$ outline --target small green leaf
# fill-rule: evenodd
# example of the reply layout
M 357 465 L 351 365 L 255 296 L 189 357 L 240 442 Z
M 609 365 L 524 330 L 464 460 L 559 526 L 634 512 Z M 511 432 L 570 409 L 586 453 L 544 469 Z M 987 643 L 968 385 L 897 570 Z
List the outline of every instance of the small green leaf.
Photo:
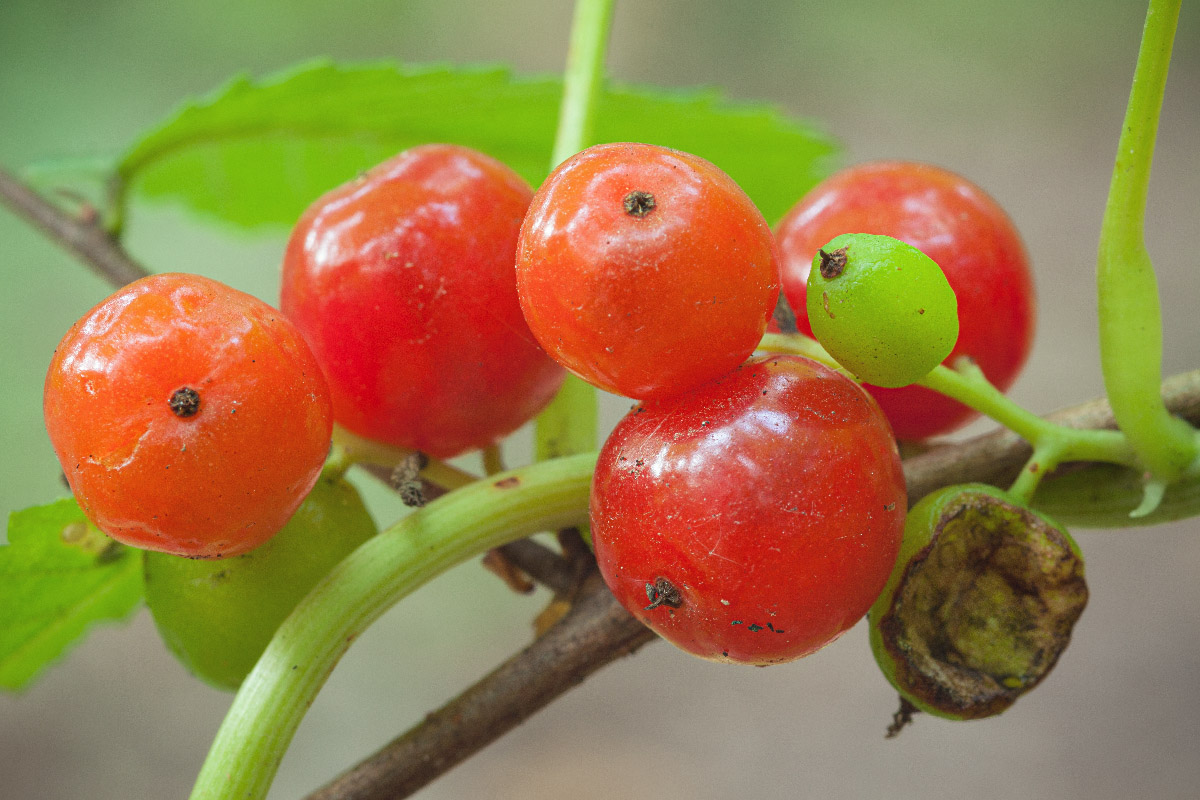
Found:
M 212 94 L 184 105 L 166 122 L 146 135 L 120 159 L 117 200 L 123 205 L 131 188 L 147 197 L 181 202 L 199 213 L 244 226 L 272 223 L 290 225 L 318 195 L 403 149 L 428 142 L 456 143 L 477 148 L 507 163 L 536 186 L 547 175 L 562 86 L 558 79 L 518 77 L 499 67 L 402 67 L 390 65 L 342 66 L 318 62 L 256 81 L 241 77 Z M 776 219 L 831 169 L 835 147 L 825 135 L 769 106 L 728 102 L 712 91 L 671 91 L 613 87 L 600 96 L 595 127 L 596 141 L 635 141 L 659 144 L 696 153 L 716 163 L 742 185 L 770 221 Z
M 142 596 L 141 560 L 137 552 L 111 540 L 89 523 L 73 500 L 65 499 L 43 506 L 34 507 L 11 513 L 8 525 L 8 545 L 0 547 L 0 689 L 17 690 L 25 688 L 48 665 L 57 659 L 97 621 L 123 619 L 137 606 Z

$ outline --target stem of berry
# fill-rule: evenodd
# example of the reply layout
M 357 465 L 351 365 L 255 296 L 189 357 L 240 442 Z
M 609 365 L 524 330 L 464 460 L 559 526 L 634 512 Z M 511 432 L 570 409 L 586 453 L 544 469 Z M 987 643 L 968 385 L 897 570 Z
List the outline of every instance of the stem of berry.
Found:
M 1031 497 L 1042 477 L 1064 461 L 1097 461 L 1133 467 L 1139 462 L 1126 436 L 1118 431 L 1073 429 L 1055 424 L 1019 406 L 992 385 L 977 366 L 967 360 L 956 371 L 939 365 L 917 384 L 959 401 L 988 416 L 1029 441 L 1034 446 L 1034 455 L 1012 488 L 1017 497 L 1027 499 Z M 841 367 L 816 341 L 802 335 L 766 334 L 759 347 L 767 351 L 802 355 L 835 368 Z
M 551 162 L 551 169 L 584 148 L 590 140 L 594 111 L 603 81 L 605 55 L 615 0 L 577 0 L 570 35 L 566 69 L 564 75 L 564 92 Z
M 356 463 L 374 465 L 393 469 L 415 452 L 361 437 L 335 424 L 333 438 L 336 446 L 343 450 L 346 458 Z M 478 480 L 478 476 L 438 459 L 424 457 L 424 467 L 420 470 L 420 477 L 448 491 L 465 486 Z
M 1156 277 L 1144 243 L 1144 214 L 1158 121 L 1181 0 L 1150 0 L 1141 44 L 1104 215 L 1099 250 L 1097 275 L 1101 360 L 1106 389 L 1116 420 L 1148 473 L 1145 500 L 1135 514 L 1151 512 L 1166 485 L 1179 477 L 1200 452 L 1200 441 L 1194 428 L 1168 414 L 1159 394 L 1162 358 L 1162 324 Z
M 577 0 L 570 37 L 562 103 L 551 161 L 552 169 L 588 145 L 594 112 L 603 82 L 605 56 L 615 0 Z M 592 450 L 596 447 L 598 406 L 595 389 L 572 375 L 568 375 L 560 391 L 537 419 L 535 457 L 540 460 Z
M 596 453 L 586 453 L 507 472 L 472 484 L 435 500 L 368 541 L 343 561 L 317 586 L 285 621 L 239 691 L 215 739 L 192 792 L 192 800 L 226 798 L 245 800 L 265 797 L 282 758 L 307 708 L 350 643 L 390 606 L 453 565 L 529 533 L 581 524 L 587 520 L 588 495 Z

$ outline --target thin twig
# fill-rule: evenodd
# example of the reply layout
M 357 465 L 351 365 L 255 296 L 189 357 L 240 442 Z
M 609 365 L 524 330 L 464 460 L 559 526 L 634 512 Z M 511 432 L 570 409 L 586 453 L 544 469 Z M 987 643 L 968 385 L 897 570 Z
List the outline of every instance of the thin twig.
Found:
M 575 572 L 570 562 L 549 548 L 531 539 L 520 539 L 497 548 L 507 560 L 536 581 L 552 589 L 556 594 L 568 595 L 577 585 Z
M 584 586 L 570 612 L 545 635 L 421 723 L 314 794 L 306 800 L 395 800 L 408 796 L 504 734 L 601 667 L 654 639 L 652 634 L 624 610 L 594 575 Z M 939 487 L 969 481 L 1003 483 L 1022 466 L 1030 452 L 1028 444 L 1007 430 L 930 450 L 903 462 L 912 502 Z M 1200 370 L 1172 377 L 1163 384 L 1163 397 L 1170 411 L 1193 423 L 1200 423 Z M 1097 400 L 1049 416 L 1058 423 L 1077 428 L 1111 427 L 1114 420 L 1106 402 Z
M 101 227 L 97 219 L 80 219 L 72 216 L 49 202 L 4 169 L 0 167 L 0 199 L 9 209 L 41 230 L 53 241 L 76 256 L 101 277 L 117 288 L 151 274 L 146 269 L 131 258 L 116 240 Z

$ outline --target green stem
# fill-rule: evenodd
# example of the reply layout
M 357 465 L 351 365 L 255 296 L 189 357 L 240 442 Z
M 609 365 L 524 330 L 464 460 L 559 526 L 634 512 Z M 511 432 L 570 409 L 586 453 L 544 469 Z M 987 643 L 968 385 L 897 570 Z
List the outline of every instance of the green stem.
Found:
M 1159 487 L 1179 477 L 1197 455 L 1196 430 L 1168 413 L 1159 394 L 1162 359 L 1162 327 L 1157 282 L 1144 242 L 1144 214 L 1158 121 L 1181 0 L 1150 0 L 1148 11 L 1103 221 L 1097 273 L 1101 360 L 1106 389 L 1117 423 L 1141 461 Z
M 552 168 L 584 148 L 589 142 L 594 111 L 603 81 L 605 56 L 615 0 L 578 0 L 573 17 L 564 81 L 564 91 L 551 163 Z
M 1027 507 L 1031 505 L 1033 497 L 1043 477 L 1057 466 L 1062 461 L 1061 454 L 1053 443 L 1036 448 L 1008 490 L 1009 495 L 1017 502 Z
M 988 381 L 976 367 L 960 372 L 939 365 L 917 384 L 959 401 L 988 416 L 1032 443 L 1036 449 L 1043 448 L 1059 453 L 1059 461 L 1074 460 L 1100 461 L 1128 465 L 1134 464 L 1134 455 L 1125 436 L 1116 431 L 1071 429 L 1055 424 L 1019 406 Z
M 1136 464 L 1136 457 L 1126 437 L 1118 431 L 1067 428 L 1053 423 L 1022 408 L 993 386 L 975 365 L 967 361 L 958 371 L 939 365 L 917 384 L 952 398 L 988 416 L 1026 439 L 1034 446 L 1037 471 L 1024 471 L 1015 488 L 1019 494 L 1031 496 L 1042 476 L 1064 461 L 1097 461 L 1130 466 Z M 835 368 L 841 367 L 816 341 L 802 335 L 767 334 L 763 338 L 759 348 L 767 351 L 802 355 Z
M 572 22 L 560 115 L 551 161 L 552 169 L 588 145 L 596 105 L 603 86 L 605 56 L 615 0 L 578 0 Z M 561 390 L 537 419 L 535 453 L 539 460 L 591 450 L 596 446 L 598 423 L 598 403 L 595 390 L 574 376 L 568 375 Z
M 245 799 L 264 798 L 287 748 L 307 708 L 350 643 L 390 606 L 451 566 L 494 547 L 535 532 L 581 524 L 587 520 L 588 491 L 597 454 L 589 453 L 511 471 L 477 482 L 437 499 L 362 545 L 327 576 L 287 618 L 240 689 L 216 737 L 194 787 L 191 800 Z
M 390 469 L 394 468 L 411 455 L 415 451 L 364 438 L 338 425 L 334 425 L 333 444 L 345 451 L 346 457 L 357 463 L 372 464 Z M 478 476 L 439 459 L 427 457 L 427 463 L 420 473 L 422 478 L 447 490 L 453 490 L 477 481 Z

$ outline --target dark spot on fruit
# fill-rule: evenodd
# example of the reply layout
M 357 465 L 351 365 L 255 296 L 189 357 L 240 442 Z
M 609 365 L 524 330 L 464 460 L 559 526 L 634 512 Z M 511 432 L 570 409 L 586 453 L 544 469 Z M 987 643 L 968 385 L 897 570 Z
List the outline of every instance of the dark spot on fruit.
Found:
M 923 308 L 918 309 L 918 315 L 922 315 L 925 313 L 925 309 Z
M 765 629 L 763 627 L 757 624 L 752 624 L 748 626 L 748 630 L 752 632 L 757 632 Z
M 495 482 L 493 487 L 500 489 L 507 489 L 514 488 L 520 485 L 521 479 L 515 476 L 512 476 Z
M 887 504 L 884 507 L 886 511 L 892 511 L 896 508 L 896 504 L 897 503 L 894 502 Z
M 653 583 L 647 583 L 645 589 L 650 605 L 646 606 L 644 610 L 651 610 L 663 605 L 672 608 L 679 608 L 682 604 L 682 598 L 677 588 L 665 577 L 657 577 Z
M 627 214 L 636 218 L 642 218 L 648 215 L 656 206 L 656 201 L 653 195 L 647 192 L 635 190 L 627 194 L 623 200 L 623 208 Z
M 176 390 L 169 399 L 168 404 L 173 413 L 180 418 L 187 418 L 195 415 L 200 411 L 201 399 L 199 394 L 196 390 L 185 386 Z
M 740 625 L 745 623 L 741 620 L 733 620 L 730 625 Z
M 847 264 L 847 247 L 840 248 L 829 253 L 823 250 L 819 250 L 820 260 L 819 270 L 822 277 L 828 280 L 834 279 L 842 274 Z

